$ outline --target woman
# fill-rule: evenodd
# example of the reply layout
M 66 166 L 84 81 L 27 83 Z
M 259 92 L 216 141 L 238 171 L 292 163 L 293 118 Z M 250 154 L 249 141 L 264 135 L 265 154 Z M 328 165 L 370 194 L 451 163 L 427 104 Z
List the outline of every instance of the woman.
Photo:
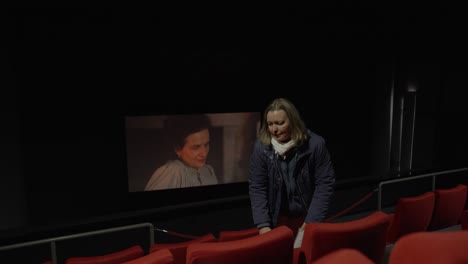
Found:
M 298 111 L 291 101 L 283 98 L 279 98 L 272 101 L 265 109 L 259 134 L 250 160 L 249 177 L 249 192 L 254 223 L 262 234 L 279 225 L 285 225 L 291 228 L 295 234 L 302 230 L 306 223 L 323 221 L 326 217 L 334 190 L 335 174 L 330 156 L 323 138 L 307 129 Z
M 169 160 L 155 171 L 146 185 L 145 191 L 178 188 L 192 187 L 217 184 L 218 182 L 215 172 L 212 166 L 206 163 L 210 148 L 210 134 L 209 130 L 211 126 L 209 118 L 205 115 L 195 115 L 191 116 L 177 115 L 169 118 L 166 125 L 169 139 L 172 139 L 172 145 L 177 159 Z

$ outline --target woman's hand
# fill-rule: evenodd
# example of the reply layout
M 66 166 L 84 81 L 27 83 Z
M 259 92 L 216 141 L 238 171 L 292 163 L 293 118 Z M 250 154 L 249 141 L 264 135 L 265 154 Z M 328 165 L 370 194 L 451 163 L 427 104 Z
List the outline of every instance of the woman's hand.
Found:
M 306 223 L 304 222 L 300 228 L 300 230 L 303 230 L 305 227 Z
M 299 248 L 301 247 L 304 234 L 305 225 L 305 221 L 302 226 L 299 228 L 296 236 L 294 242 L 294 248 Z
M 268 232 L 272 230 L 271 229 L 270 227 L 263 227 L 259 229 L 259 233 L 260 235 Z

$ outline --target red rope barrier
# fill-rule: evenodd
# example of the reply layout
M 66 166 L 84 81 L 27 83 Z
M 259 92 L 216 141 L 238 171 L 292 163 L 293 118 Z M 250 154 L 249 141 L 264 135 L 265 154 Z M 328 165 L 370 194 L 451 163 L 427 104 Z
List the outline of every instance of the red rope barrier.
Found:
M 372 196 L 375 191 L 376 190 L 373 190 L 351 206 L 342 211 L 335 215 L 324 220 L 324 222 L 328 222 L 337 218 L 345 214 L 350 211 L 356 207 L 361 204 Z
M 170 235 L 171 235 L 184 238 L 191 239 L 195 239 L 200 237 L 196 236 L 195 236 L 183 234 L 175 232 L 162 229 L 155 228 L 154 230 L 157 231 L 169 234 Z

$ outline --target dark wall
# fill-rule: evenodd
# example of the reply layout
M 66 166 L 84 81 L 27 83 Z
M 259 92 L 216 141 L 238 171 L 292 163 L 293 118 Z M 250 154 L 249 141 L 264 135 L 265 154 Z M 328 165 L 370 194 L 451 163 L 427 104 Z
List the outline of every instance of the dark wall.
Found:
M 0 105 L 0 116 L 3 121 L 0 131 L 0 143 L 1 147 L 0 154 L 0 167 L 2 168 L 0 186 L 0 208 L 4 213 L 1 215 L 9 215 L 6 217 L 1 217 L 0 226 L 4 228 L 14 227 L 20 225 L 26 225 L 28 216 L 26 205 L 26 199 L 25 182 L 23 177 L 22 162 L 22 157 L 20 149 L 20 126 L 18 109 L 16 100 L 17 96 L 15 85 L 15 79 L 11 74 L 7 74 L 3 79 L 3 83 L 5 88 L 2 94 L 2 99 Z M 0 51 L 2 61 L 8 61 L 8 51 L 3 47 Z M 11 68 L 6 64 L 2 64 L 2 72 L 10 72 Z
M 414 77 L 419 81 L 413 169 L 430 170 L 467 166 L 467 114 L 460 91 L 466 84 L 466 64 L 452 57 L 453 50 L 446 56 L 442 47 L 420 48 L 426 37 L 443 35 L 450 40 L 450 35 L 440 27 L 430 33 L 417 22 L 395 21 L 391 13 L 378 8 L 373 12 L 358 8 L 323 8 L 317 10 L 279 9 L 264 13 L 245 10 L 241 20 L 238 12 L 213 12 L 188 10 L 60 9 L 9 9 L 8 71 L 15 80 L 7 86 L 16 94 L 17 102 L 9 105 L 8 118 L 12 128 L 7 136 L 14 154 L 13 162 L 22 166 L 10 169 L 12 177 L 25 180 L 7 180 L 5 184 L 26 195 L 12 199 L 17 205 L 26 200 L 27 209 L 15 214 L 20 220 L 18 226 L 26 222 L 34 226 L 122 213 L 134 208 L 152 209 L 147 199 L 143 205 L 127 193 L 123 117 L 127 114 L 187 113 L 261 111 L 272 98 L 284 96 L 293 100 L 301 111 L 308 127 L 326 138 L 335 165 L 339 182 L 363 178 L 377 179 L 393 174 L 391 159 L 395 152 L 388 140 L 390 135 L 390 108 L 397 114 L 397 100 L 404 92 L 408 80 Z M 233 212 L 246 211 L 248 200 L 219 211 L 218 217 L 203 218 L 205 228 L 222 221 L 225 227 L 237 227 L 228 217 Z M 246 185 L 233 190 L 232 196 L 246 194 Z M 184 209 L 170 216 L 189 218 Z M 163 222 L 174 223 L 172 218 L 160 215 Z

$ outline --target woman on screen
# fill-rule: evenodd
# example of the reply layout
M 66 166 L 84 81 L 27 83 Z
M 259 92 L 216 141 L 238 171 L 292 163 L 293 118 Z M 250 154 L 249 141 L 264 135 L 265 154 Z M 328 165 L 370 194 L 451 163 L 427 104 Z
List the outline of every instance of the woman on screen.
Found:
M 155 171 L 146 185 L 144 191 L 178 188 L 192 187 L 217 184 L 218 181 L 212 166 L 206 163 L 210 148 L 210 128 L 211 126 L 209 118 L 205 115 L 197 115 L 185 116 L 178 115 L 169 117 L 166 124 L 168 139 L 170 139 L 177 158 L 168 161 Z

